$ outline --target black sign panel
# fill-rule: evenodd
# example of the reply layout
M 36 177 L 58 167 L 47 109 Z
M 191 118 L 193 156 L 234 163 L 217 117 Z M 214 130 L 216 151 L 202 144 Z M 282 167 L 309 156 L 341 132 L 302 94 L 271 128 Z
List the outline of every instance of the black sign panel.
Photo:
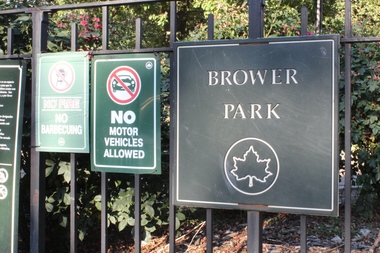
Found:
M 339 36 L 323 36 L 292 39 L 265 39 L 252 41 L 192 43 L 177 43 L 176 48 L 177 77 L 174 89 L 176 106 L 174 118 L 175 130 L 174 139 L 176 154 L 172 162 L 175 168 L 173 189 L 175 205 L 189 205 L 203 207 L 214 207 L 266 211 L 288 212 L 309 214 L 338 215 L 338 193 L 337 134 L 338 74 L 339 59 L 338 54 Z

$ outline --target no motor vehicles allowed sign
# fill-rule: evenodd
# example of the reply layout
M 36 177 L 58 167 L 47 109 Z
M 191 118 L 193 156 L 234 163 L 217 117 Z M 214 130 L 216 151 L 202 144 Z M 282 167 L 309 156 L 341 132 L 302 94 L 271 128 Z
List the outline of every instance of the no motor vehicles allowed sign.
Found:
M 135 54 L 130 55 L 96 56 L 94 60 L 92 76 L 93 81 L 92 102 L 92 121 L 91 125 L 92 131 L 92 166 L 94 171 L 131 173 L 138 174 L 161 174 L 160 124 L 159 82 L 159 60 L 152 54 Z

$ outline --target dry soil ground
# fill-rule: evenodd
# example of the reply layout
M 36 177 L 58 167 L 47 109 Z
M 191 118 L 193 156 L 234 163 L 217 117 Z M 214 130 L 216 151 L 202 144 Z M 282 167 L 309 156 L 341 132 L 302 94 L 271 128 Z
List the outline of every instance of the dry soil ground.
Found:
M 263 252 L 281 253 L 284 252 L 300 252 L 300 216 L 288 214 L 264 214 L 263 241 Z M 243 212 L 231 211 L 219 211 L 213 218 L 214 224 L 213 253 L 243 253 L 247 252 L 247 226 Z M 344 248 L 344 212 L 338 217 L 307 216 L 307 238 L 308 252 L 343 252 Z M 352 216 L 352 252 L 373 252 L 380 253 L 380 212 L 371 219 L 364 219 L 360 217 Z M 206 223 L 201 220 L 194 219 L 182 227 L 176 239 L 176 253 L 186 252 L 191 253 L 205 253 L 207 244 L 206 233 Z M 154 236 L 150 242 L 142 246 L 142 253 L 169 253 L 168 236 L 167 231 L 163 231 L 159 236 Z M 113 244 L 108 253 L 134 253 L 133 242 L 126 243 L 128 240 L 120 240 Z

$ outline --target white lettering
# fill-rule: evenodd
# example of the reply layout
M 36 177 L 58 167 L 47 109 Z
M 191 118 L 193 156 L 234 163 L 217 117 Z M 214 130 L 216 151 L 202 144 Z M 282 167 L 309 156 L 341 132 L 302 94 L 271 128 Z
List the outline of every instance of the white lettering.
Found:
M 226 84 L 232 85 L 232 83 L 229 79 L 230 75 L 231 77 L 231 72 L 229 71 L 221 71 L 221 85 L 225 85 L 225 81 L 228 83 Z
M 254 103 L 255 104 L 250 104 L 250 108 L 245 108 L 248 110 L 244 110 L 244 106 L 241 104 L 237 104 L 236 106 L 233 104 L 224 104 L 224 119 L 235 119 L 239 118 L 242 119 L 246 119 L 248 114 L 250 119 L 263 119 L 263 115 L 267 115 L 266 119 L 279 119 L 281 118 L 277 112 L 275 110 L 279 108 L 280 104 L 269 104 L 271 103 L 266 104 L 266 107 L 260 104 Z
M 67 123 L 68 121 L 68 115 L 65 113 L 59 113 L 55 114 L 55 122 L 58 123 Z
M 279 69 L 272 69 L 272 84 L 280 84 L 282 83 L 281 76 L 281 71 L 283 70 Z
M 248 80 L 248 73 L 247 75 L 246 71 L 242 70 L 238 70 L 234 72 L 233 76 L 233 80 L 236 85 L 241 85 L 245 84 Z M 244 74 L 243 75 L 243 81 L 241 82 L 239 82 L 237 76 L 240 73 Z
M 209 85 L 214 85 L 218 84 L 218 80 L 217 75 L 218 77 L 218 72 L 216 71 L 208 71 L 209 75 Z
M 103 157 L 114 158 L 136 159 L 143 159 L 145 156 L 145 152 L 142 150 L 137 150 L 119 149 L 120 150 L 112 149 L 106 149 L 105 148 Z
M 258 77 L 259 77 L 261 83 L 263 86 L 267 72 L 266 68 L 264 71 L 264 75 L 263 76 L 260 70 L 257 70 L 256 75 L 254 75 L 254 71 L 253 70 L 249 70 L 251 79 L 251 83 L 254 84 L 255 84 L 257 76 Z
M 279 84 L 292 84 L 290 83 L 298 84 L 298 81 L 296 77 L 297 73 L 297 70 L 293 68 L 286 68 L 282 69 L 278 68 L 269 70 L 272 74 L 267 75 L 269 69 L 256 69 L 258 70 L 250 69 L 246 70 L 242 69 L 234 70 L 235 71 L 223 70 L 218 71 L 216 70 L 208 71 L 208 86 L 225 85 L 237 85 L 239 86 L 247 84 L 254 85 L 257 83 L 264 85 L 265 83 L 278 85 Z
M 121 124 L 125 123 L 127 124 L 131 124 L 135 122 L 136 118 L 136 116 L 134 112 L 132 111 L 127 111 L 123 113 L 123 111 L 117 111 L 119 112 L 113 111 L 111 111 L 111 124 L 116 124 L 114 123 Z

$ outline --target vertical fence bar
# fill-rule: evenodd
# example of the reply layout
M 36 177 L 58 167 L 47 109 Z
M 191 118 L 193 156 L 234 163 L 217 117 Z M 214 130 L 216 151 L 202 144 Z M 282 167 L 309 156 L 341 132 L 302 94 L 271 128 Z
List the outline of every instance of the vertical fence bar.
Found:
M 32 46 L 33 50 L 32 61 L 32 72 L 31 113 L 31 168 L 30 196 L 31 200 L 30 221 L 30 253 L 45 253 L 45 174 L 45 169 L 40 163 L 40 152 L 35 151 L 37 146 L 35 132 L 36 116 L 35 118 L 36 113 L 35 109 L 36 105 L 35 94 L 36 96 L 37 79 L 36 75 L 37 65 L 37 54 L 47 50 L 47 34 L 48 14 L 40 10 L 36 9 L 32 11 L 33 32 L 32 30 Z
M 135 48 L 137 49 L 141 49 L 142 47 L 142 19 L 140 18 L 136 18 L 135 25 L 135 31 L 136 35 Z
M 307 34 L 308 18 L 308 10 L 306 6 L 302 6 L 301 9 L 301 36 L 306 36 Z
M 77 176 L 76 167 L 76 157 L 75 153 L 70 153 L 70 169 L 71 173 L 70 186 L 70 253 L 77 253 L 77 223 L 76 214 L 77 200 L 76 196 L 77 188 L 76 180 Z M 72 23 L 71 26 L 71 52 L 75 52 L 77 48 L 78 27 L 76 23 Z
M 7 33 L 7 55 L 9 55 L 9 56 L 13 54 L 13 46 L 14 42 L 13 44 L 14 38 L 14 30 L 12 28 L 8 28 Z
M 107 252 L 108 242 L 107 219 L 107 203 L 108 199 L 107 194 L 108 194 L 107 187 L 107 173 L 105 172 L 101 172 L 101 253 L 105 253 Z
M 176 208 L 173 203 L 174 199 L 174 194 L 172 190 L 172 185 L 175 179 L 174 174 L 175 167 L 171 166 L 169 169 L 169 231 L 169 253 L 175 253 L 176 216 Z M 170 48 L 174 49 L 174 43 L 176 40 L 176 27 L 177 23 L 176 10 L 177 6 L 175 1 L 171 1 L 170 4 Z M 175 128 L 174 124 L 170 124 L 170 153 L 171 165 L 175 164 L 176 159 L 174 153 L 175 145 L 174 140 L 175 132 Z M 173 91 L 174 81 L 175 81 L 174 66 L 174 54 L 172 51 L 169 55 L 170 59 L 170 90 Z M 173 92 L 170 95 L 170 114 L 172 118 L 176 115 L 174 111 L 175 105 L 175 98 Z
M 249 38 L 254 39 L 263 37 L 264 23 L 264 12 L 265 0 L 248 0 L 249 10 Z
M 141 185 L 140 183 L 141 177 L 139 174 L 135 174 L 134 178 L 135 180 L 135 192 L 134 196 L 135 200 L 135 220 L 134 231 L 135 249 L 134 253 L 140 253 L 141 251 Z
M 207 247 L 206 252 L 208 253 L 212 253 L 213 251 L 213 210 L 209 208 L 207 209 L 206 210 L 206 229 Z
M 77 198 L 76 197 L 77 188 L 76 181 L 77 176 L 76 169 L 76 154 L 71 152 L 70 157 L 70 169 L 71 173 L 70 186 L 70 253 L 76 253 L 77 251 L 77 231 L 76 206 L 77 208 L 76 202 Z
M 300 218 L 300 253 L 306 253 L 307 251 L 307 216 L 305 215 L 301 215 Z
M 247 230 L 248 245 L 247 247 L 248 253 L 262 253 L 262 215 L 260 212 L 252 211 L 248 211 L 247 214 L 248 225 L 247 226 L 248 232 Z M 263 8 L 264 10 L 265 0 L 248 0 L 249 10 L 249 38 L 254 39 L 263 37 L 264 23 L 264 15 Z
M 248 211 L 247 214 L 248 225 L 247 226 L 247 242 L 248 240 L 247 251 L 249 253 L 261 253 L 262 251 L 262 233 L 263 223 L 262 214 L 261 212 L 253 211 Z
M 71 51 L 74 52 L 77 50 L 78 46 L 78 25 L 76 23 L 72 23 L 71 26 Z
M 214 40 L 214 16 L 213 14 L 209 14 L 208 17 L 208 40 Z
M 102 50 L 106 50 L 108 49 L 109 41 L 109 28 L 108 30 L 109 25 L 109 21 L 108 8 L 107 6 L 103 6 L 102 9 Z
M 107 186 L 107 173 L 105 172 L 101 172 L 101 227 L 101 253 L 105 253 L 107 252 L 108 242 L 107 219 L 108 219 L 107 214 L 107 206 L 108 198 L 107 193 L 108 195 Z M 108 47 L 108 24 L 109 20 L 108 13 L 108 7 L 103 5 L 102 10 L 102 49 L 107 51 Z
M 351 252 L 351 116 L 351 67 L 351 44 L 347 43 L 345 45 L 345 132 L 345 197 L 345 252 L 347 253 Z M 345 38 L 352 38 L 351 0 L 345 0 Z
M 206 252 L 208 253 L 212 253 L 213 251 L 213 210 L 209 208 L 207 209 L 206 210 L 206 229 L 207 247 Z M 208 40 L 214 40 L 214 16 L 213 14 L 209 14 L 208 17 Z
M 307 251 L 307 216 L 305 215 L 301 215 L 300 218 L 300 253 L 306 253 Z M 307 7 L 303 6 L 301 8 L 301 36 L 305 36 L 307 35 L 308 15 L 308 11 Z
M 135 183 L 135 192 L 134 196 L 135 200 L 135 220 L 134 231 L 135 249 L 135 253 L 140 253 L 141 251 L 141 183 L 141 177 L 138 173 L 134 175 Z M 135 27 L 136 35 L 135 48 L 137 49 L 141 49 L 142 45 L 142 22 L 141 18 L 136 18 L 135 25 L 137 26 Z

